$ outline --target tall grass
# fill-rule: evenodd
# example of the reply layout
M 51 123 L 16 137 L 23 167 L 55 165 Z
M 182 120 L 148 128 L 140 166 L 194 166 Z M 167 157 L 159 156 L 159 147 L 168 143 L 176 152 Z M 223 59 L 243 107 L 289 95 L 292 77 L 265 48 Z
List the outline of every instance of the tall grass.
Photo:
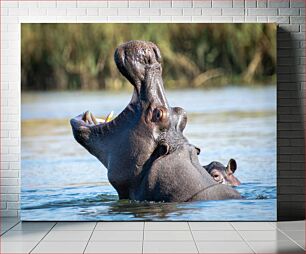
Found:
M 114 89 L 121 89 L 128 86 L 127 81 L 121 76 L 116 67 L 113 58 L 113 54 L 116 47 L 123 42 L 131 40 L 148 40 L 157 44 L 161 51 L 163 58 L 163 74 L 166 87 L 208 87 L 212 85 L 224 85 L 232 83 L 239 84 L 262 84 L 274 82 L 276 69 L 276 26 L 271 24 L 22 24 L 21 51 L 22 73 L 22 90 L 29 90 Z

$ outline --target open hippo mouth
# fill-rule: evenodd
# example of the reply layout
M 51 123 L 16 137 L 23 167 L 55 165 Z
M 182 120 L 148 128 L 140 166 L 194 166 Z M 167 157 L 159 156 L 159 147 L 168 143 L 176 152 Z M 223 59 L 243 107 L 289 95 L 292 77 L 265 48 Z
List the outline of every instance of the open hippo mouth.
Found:
M 198 160 L 199 149 L 189 143 L 183 134 L 187 121 L 186 111 L 179 107 L 170 107 L 165 95 L 162 77 L 161 55 L 157 46 L 151 42 L 137 41 L 131 41 L 121 45 L 116 49 L 114 57 L 118 69 L 130 82 L 135 88 L 130 102 L 122 112 L 114 119 L 109 115 L 103 119 L 98 119 L 88 111 L 72 119 L 71 124 L 75 139 L 93 155 L 99 159 L 108 170 L 108 179 L 117 191 L 120 199 L 144 200 L 153 201 L 181 201 L 240 198 L 239 193 L 230 187 L 217 184 L 200 164 Z

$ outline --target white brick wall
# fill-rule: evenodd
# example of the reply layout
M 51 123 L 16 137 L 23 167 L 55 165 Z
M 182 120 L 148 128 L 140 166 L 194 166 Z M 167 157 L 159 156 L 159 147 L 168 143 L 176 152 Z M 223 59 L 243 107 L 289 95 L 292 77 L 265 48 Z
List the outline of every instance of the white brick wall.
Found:
M 280 186 L 279 191 L 279 207 L 285 206 L 293 198 L 286 194 L 289 188 L 285 183 L 291 181 L 290 176 L 291 168 L 294 167 L 294 176 L 301 177 L 304 169 L 303 139 L 303 130 L 299 122 L 301 113 L 297 113 L 288 123 L 288 115 L 296 110 L 297 99 L 289 92 L 300 86 L 300 97 L 304 87 L 305 75 L 305 45 L 304 41 L 305 25 L 305 5 L 304 0 L 185 0 L 131 0 L 119 1 L 115 0 L 89 1 L 15 1 L 1 0 L 1 7 L 1 142 L 1 216 L 18 216 L 20 184 L 20 29 L 19 24 L 23 22 L 241 22 L 278 22 L 282 30 L 279 35 L 278 44 L 279 80 L 278 89 L 282 97 L 279 100 L 279 165 Z M 298 195 L 304 190 L 304 186 L 297 186 L 295 190 L 290 189 L 291 193 Z M 297 209 L 302 207 L 301 202 L 296 205 Z M 297 151 L 294 146 L 301 146 Z M 295 139 L 288 142 L 288 138 Z M 283 176 L 285 180 L 282 185 Z

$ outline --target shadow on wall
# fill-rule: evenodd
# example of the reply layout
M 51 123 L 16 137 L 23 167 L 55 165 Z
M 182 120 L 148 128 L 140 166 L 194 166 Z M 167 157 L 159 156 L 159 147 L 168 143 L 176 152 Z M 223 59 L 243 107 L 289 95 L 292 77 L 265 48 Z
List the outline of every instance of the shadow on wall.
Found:
M 305 191 L 305 170 L 304 172 L 305 161 L 304 157 L 305 153 L 304 143 L 305 139 L 304 131 L 303 106 L 303 79 L 304 74 L 299 74 L 297 66 L 299 60 L 295 50 L 297 41 L 294 41 L 291 33 L 278 26 L 277 33 L 277 85 L 277 148 L 278 154 L 277 162 L 278 184 L 277 195 L 278 204 L 277 206 L 278 220 L 298 220 L 305 219 L 305 201 L 304 197 Z

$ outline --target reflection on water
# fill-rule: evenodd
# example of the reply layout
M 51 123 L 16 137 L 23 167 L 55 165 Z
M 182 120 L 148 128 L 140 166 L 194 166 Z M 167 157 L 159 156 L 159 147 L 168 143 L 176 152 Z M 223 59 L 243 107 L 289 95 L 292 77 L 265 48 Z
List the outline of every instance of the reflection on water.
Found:
M 275 208 L 276 204 L 275 195 L 275 187 L 253 183 L 251 184 L 243 184 L 237 189 L 244 196 L 245 200 L 209 201 L 200 201 L 185 203 L 170 203 L 142 202 L 123 200 L 118 200 L 117 194 L 111 186 L 98 186 L 92 185 L 76 187 L 68 187 L 33 190 L 33 189 L 23 189 L 23 209 L 22 211 L 23 219 L 30 220 L 134 220 L 229 220 L 233 221 L 248 220 L 275 220 Z
M 243 184 L 236 189 L 243 195 L 244 200 L 208 201 L 201 201 L 185 203 L 160 203 L 119 200 L 116 192 L 107 180 L 107 172 L 103 165 L 80 146 L 73 138 L 68 119 L 88 109 L 98 116 L 106 115 L 113 109 L 117 114 L 128 104 L 131 94 L 126 92 L 118 93 L 107 92 L 67 93 L 25 93 L 22 97 L 22 220 L 222 220 L 276 220 L 276 87 L 256 88 L 238 88 L 234 87 L 207 91 L 196 90 L 166 91 L 171 105 L 183 107 L 187 111 L 188 121 L 185 134 L 191 142 L 201 148 L 200 160 L 203 165 L 215 160 L 225 163 L 231 158 L 235 158 L 238 165 L 236 174 Z

